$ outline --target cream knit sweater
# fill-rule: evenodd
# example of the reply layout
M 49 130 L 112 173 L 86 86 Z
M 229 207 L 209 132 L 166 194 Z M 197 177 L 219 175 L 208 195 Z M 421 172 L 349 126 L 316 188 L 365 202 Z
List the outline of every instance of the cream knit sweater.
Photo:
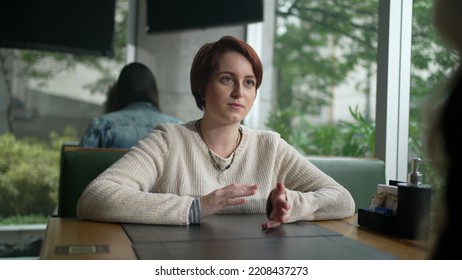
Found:
M 265 213 L 265 206 L 268 195 L 278 182 L 284 183 L 290 205 L 290 221 L 336 219 L 348 217 L 354 214 L 355 204 L 351 194 L 343 187 L 316 167 L 274 132 L 254 130 L 242 125 L 243 138 L 236 151 L 234 162 L 228 170 L 223 172 L 216 169 L 208 153 L 208 149 L 195 129 L 194 121 L 182 125 L 170 124 L 162 124 L 132 148 L 120 159 L 88 185 L 78 202 L 77 211 L 79 218 L 101 221 L 183 225 L 188 224 L 189 212 L 194 198 L 199 198 L 217 189 L 233 183 L 258 185 L 257 194 L 247 198 L 246 204 L 225 208 L 221 213 Z M 230 163 L 232 157 L 224 159 L 218 158 L 224 166 Z

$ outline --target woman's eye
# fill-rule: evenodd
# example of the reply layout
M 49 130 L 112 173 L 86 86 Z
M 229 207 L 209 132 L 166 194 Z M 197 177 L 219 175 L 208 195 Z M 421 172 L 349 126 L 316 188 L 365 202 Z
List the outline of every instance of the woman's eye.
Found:
M 233 82 L 233 81 L 232 77 L 228 76 L 224 76 L 220 79 L 223 83 L 228 84 L 232 84 Z
M 255 80 L 251 79 L 247 79 L 246 81 L 245 79 L 245 85 L 248 87 L 254 87 L 256 84 Z

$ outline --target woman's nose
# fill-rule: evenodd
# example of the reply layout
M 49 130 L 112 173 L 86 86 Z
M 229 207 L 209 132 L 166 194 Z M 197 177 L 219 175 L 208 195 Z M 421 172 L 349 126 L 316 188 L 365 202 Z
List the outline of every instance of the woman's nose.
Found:
M 243 88 L 241 84 L 240 83 L 236 83 L 234 86 L 234 88 L 231 94 L 232 97 L 235 98 L 239 98 L 243 96 L 244 96 Z

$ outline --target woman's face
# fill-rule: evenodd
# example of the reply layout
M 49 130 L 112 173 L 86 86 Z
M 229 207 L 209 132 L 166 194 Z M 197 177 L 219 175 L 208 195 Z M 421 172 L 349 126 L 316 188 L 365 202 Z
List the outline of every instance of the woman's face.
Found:
M 225 53 L 219 57 L 217 66 L 214 72 L 213 72 L 205 89 L 205 101 L 204 116 L 222 124 L 226 124 L 239 123 L 246 117 L 252 106 L 256 96 L 256 79 L 250 62 L 242 55 L 233 51 Z

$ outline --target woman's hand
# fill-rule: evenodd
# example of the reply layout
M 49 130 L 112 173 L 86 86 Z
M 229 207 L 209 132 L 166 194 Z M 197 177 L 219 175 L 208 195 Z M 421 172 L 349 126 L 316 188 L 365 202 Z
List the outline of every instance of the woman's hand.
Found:
M 289 218 L 288 213 L 290 206 L 287 200 L 286 192 L 285 187 L 282 183 L 278 183 L 275 189 L 271 193 L 268 199 L 269 199 L 268 203 L 271 203 L 271 210 L 268 217 L 268 221 L 262 224 L 263 229 L 275 228 L 288 221 Z
M 232 184 L 225 187 L 215 190 L 209 194 L 205 196 L 200 199 L 201 211 L 201 219 L 205 218 L 218 212 L 227 206 L 244 204 L 246 202 L 245 197 L 254 195 L 257 189 L 257 185 L 241 184 Z

